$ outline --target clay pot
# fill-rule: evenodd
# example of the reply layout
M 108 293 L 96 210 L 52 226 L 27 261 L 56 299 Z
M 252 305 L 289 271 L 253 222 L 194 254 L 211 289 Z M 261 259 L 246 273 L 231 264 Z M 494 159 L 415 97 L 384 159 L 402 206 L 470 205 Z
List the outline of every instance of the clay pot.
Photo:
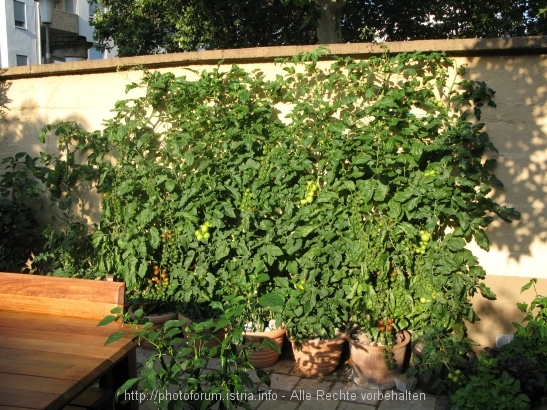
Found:
M 168 313 L 156 315 L 149 315 L 141 317 L 140 322 L 144 323 L 148 321 L 154 324 L 150 330 L 155 330 L 168 321 L 175 319 L 177 313 L 171 312 L 173 313 Z M 143 347 L 150 349 L 155 349 L 154 345 L 149 342 L 143 339 L 140 344 Z M 128 313 L 133 320 L 137 320 L 131 307 L 128 308 Z
M 304 375 L 308 377 L 321 377 L 333 373 L 339 363 L 346 337 L 346 333 L 344 333 L 334 339 L 322 340 L 306 340 L 301 342 L 301 349 L 298 349 L 294 341 L 292 343 L 294 356 L 299 368 Z
M 268 347 L 260 346 L 260 350 L 252 351 L 249 356 L 249 360 L 253 365 L 257 369 L 268 367 L 276 363 L 280 355 L 276 352 Z M 266 338 L 270 339 L 278 345 L 279 349 L 282 349 L 284 338 L 286 332 L 284 328 L 280 328 L 269 332 L 244 332 L 247 344 L 261 345 L 262 340 Z
M 395 377 L 402 373 L 402 369 L 406 354 L 406 348 L 410 341 L 411 336 L 406 330 L 397 334 L 397 343 L 392 347 L 393 357 L 395 361 L 395 369 L 389 371 L 383 358 L 385 346 L 373 346 L 355 341 L 350 335 L 346 338 L 350 344 L 350 356 L 353 373 L 353 380 L 357 385 L 371 389 L 376 389 L 380 390 L 393 388 L 395 385 Z
M 198 348 L 207 347 L 205 348 L 211 349 L 220 345 L 222 341 L 225 337 L 225 331 L 223 328 L 213 333 L 211 328 L 203 332 L 203 335 L 213 335 L 213 337 L 207 338 L 204 337 L 204 340 L 198 340 Z M 185 322 L 182 327 L 183 337 L 187 342 L 189 338 L 193 337 L 193 333 L 186 333 L 186 328 L 192 324 L 192 320 L 186 317 L 179 313 L 178 316 L 178 320 Z M 219 355 L 220 351 L 219 349 L 215 357 Z

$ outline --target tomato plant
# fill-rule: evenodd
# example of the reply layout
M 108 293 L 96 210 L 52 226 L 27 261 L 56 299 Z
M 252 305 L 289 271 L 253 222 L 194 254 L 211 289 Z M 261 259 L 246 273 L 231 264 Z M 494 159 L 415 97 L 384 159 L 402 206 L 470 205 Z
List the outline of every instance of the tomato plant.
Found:
M 88 168 L 96 174 L 96 189 L 103 194 L 101 221 L 93 237 L 98 268 L 125 280 L 131 293 L 166 287 L 166 298 L 202 309 L 237 296 L 239 278 L 251 278 L 258 267 L 265 266 L 270 279 L 255 289 L 259 292 L 280 291 L 289 301 L 277 319 L 286 323 L 292 337 L 331 336 L 335 328 L 356 323 L 370 333 L 375 343 L 381 339 L 389 344 L 398 330 L 412 328 L 418 336 L 426 324 L 460 331 L 464 320 L 477 319 L 468 298 L 477 292 L 491 298 L 495 296 L 481 281 L 486 273 L 466 245 L 473 240 L 487 251 L 489 244 L 485 229 L 496 215 L 507 222 L 520 217 L 517 211 L 498 204 L 488 195 L 494 186 L 503 186 L 493 173 L 495 160 L 487 158 L 488 150 L 496 151 L 479 119 L 485 106 L 495 107 L 494 94 L 483 82 L 457 79 L 464 72 L 442 53 L 418 53 L 386 54 L 359 61 L 349 58 L 335 58 L 330 65 L 317 63 L 327 52 L 323 49 L 277 61 L 283 74 L 268 76 L 258 69 L 250 73 L 235 65 L 175 78 L 172 73 L 144 72 L 142 79 L 126 89 L 143 88 L 145 95 L 118 102 L 103 131 L 90 134 L 82 147 L 88 155 Z M 167 272 L 168 278 L 153 279 L 155 265 Z

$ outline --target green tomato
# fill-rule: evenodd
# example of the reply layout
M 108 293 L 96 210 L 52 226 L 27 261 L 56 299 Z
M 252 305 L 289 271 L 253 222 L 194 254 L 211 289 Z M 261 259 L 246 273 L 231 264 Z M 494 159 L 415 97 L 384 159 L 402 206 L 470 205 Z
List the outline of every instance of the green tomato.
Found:
M 207 240 L 207 239 L 211 238 L 209 237 L 211 236 L 209 232 L 207 232 L 203 234 L 203 238 Z
M 195 232 L 195 236 L 199 236 L 202 235 L 201 231 L 200 230 L 196 230 Z
M 303 205 L 307 204 L 307 200 L 306 199 L 302 199 L 300 202 L 301 205 Z
M 209 228 L 208 227 L 208 226 L 204 224 L 204 225 L 201 226 L 201 230 L 202 234 L 203 234 L 207 233 Z
M 427 301 L 428 300 L 424 297 L 422 297 L 418 300 L 420 300 L 420 303 L 425 304 Z
M 426 243 L 430 241 L 431 237 L 427 232 L 420 234 L 420 236 L 421 240 Z
M 199 234 L 196 235 L 198 241 L 201 241 L 203 239 L 203 235 L 200 231 Z

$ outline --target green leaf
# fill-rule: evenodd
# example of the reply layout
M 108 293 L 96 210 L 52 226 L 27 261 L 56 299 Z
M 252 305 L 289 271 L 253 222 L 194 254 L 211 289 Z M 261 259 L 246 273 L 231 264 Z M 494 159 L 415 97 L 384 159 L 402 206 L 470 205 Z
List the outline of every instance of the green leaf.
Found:
M 123 385 L 117 390 L 115 395 L 116 397 L 117 398 L 123 394 L 130 389 L 142 379 L 140 378 L 132 378 L 123 383 Z
M 447 247 L 452 251 L 455 252 L 460 250 L 464 248 L 466 244 L 465 240 L 461 238 L 453 237 L 449 237 L 446 243 Z
M 268 348 L 272 350 L 276 353 L 281 354 L 281 350 L 277 344 L 271 339 L 267 337 L 265 338 L 263 338 L 261 342 L 261 346 Z
M 260 306 L 267 307 L 279 307 L 284 306 L 285 302 L 284 297 L 278 292 L 274 291 L 266 294 L 258 298 L 258 302 Z
M 521 293 L 522 293 L 527 290 L 534 284 L 537 282 L 537 279 L 533 278 L 526 284 L 521 288 Z
M 118 316 L 108 315 L 100 321 L 97 325 L 97 327 L 99 326 L 103 326 L 111 323 L 115 321 L 116 321 L 117 317 Z
M 497 297 L 496 296 L 494 292 L 492 292 L 492 290 L 483 283 L 482 282 L 479 286 L 479 289 L 483 297 L 484 297 L 490 300 L 496 300 Z
M 525 303 L 523 303 L 517 302 L 516 306 L 517 304 L 518 309 L 524 313 L 526 313 L 528 309 L 528 305 Z
M 125 337 L 126 335 L 126 333 L 122 332 L 116 332 L 112 334 L 111 334 L 108 338 L 104 345 L 106 345 L 105 346 L 115 342 Z
M 489 240 L 484 230 L 482 229 L 477 229 L 474 233 L 473 235 L 476 242 L 481 248 L 487 251 L 489 251 Z
M 369 179 L 357 184 L 359 188 L 359 189 L 365 203 L 369 202 L 372 198 L 374 194 L 375 186 L 375 181 L 371 179 Z
M 151 227 L 148 235 L 149 239 L 149 243 L 150 245 L 153 249 L 157 249 L 160 244 L 160 235 L 158 229 L 155 227 Z
M 168 192 L 172 192 L 175 188 L 176 184 L 174 181 L 166 181 L 165 184 L 165 188 Z
M 378 182 L 376 186 L 376 188 L 374 192 L 374 200 L 379 202 L 384 200 L 386 196 L 389 191 L 389 186 Z

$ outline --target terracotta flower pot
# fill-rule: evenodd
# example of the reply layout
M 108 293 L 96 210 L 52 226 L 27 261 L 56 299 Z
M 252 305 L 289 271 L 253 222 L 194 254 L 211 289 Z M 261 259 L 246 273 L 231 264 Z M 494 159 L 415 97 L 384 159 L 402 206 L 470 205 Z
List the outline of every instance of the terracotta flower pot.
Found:
M 383 359 L 385 346 L 373 346 L 358 342 L 352 339 L 351 335 L 348 335 L 347 339 L 350 344 L 350 356 L 353 373 L 354 382 L 361 387 L 380 390 L 393 388 L 395 385 L 395 377 L 401 373 L 406 353 L 406 347 L 410 341 L 411 336 L 406 330 L 397 334 L 397 343 L 392 347 L 393 357 L 395 361 L 395 368 L 388 371 L 384 358 Z
M 244 332 L 244 335 L 248 344 L 252 343 L 260 346 L 263 339 L 268 338 L 277 344 L 280 349 L 282 349 L 284 338 L 286 332 L 284 328 L 280 328 L 269 332 Z M 268 367 L 276 363 L 279 358 L 279 354 L 273 350 L 261 345 L 260 350 L 253 351 L 249 356 L 250 361 L 256 369 Z
M 176 313 L 173 312 L 169 313 L 154 315 L 149 315 L 143 316 L 139 321 L 143 322 L 149 321 L 155 325 L 150 330 L 155 330 L 168 321 L 175 319 Z M 154 349 L 154 345 L 149 342 L 143 339 L 140 344 L 143 347 L 150 349 Z M 130 316 L 133 320 L 137 320 L 131 307 L 129 307 L 128 312 Z
M 345 341 L 346 334 L 344 333 L 334 339 L 322 340 L 306 340 L 301 342 L 301 349 L 298 349 L 293 340 L 292 344 L 294 356 L 299 368 L 304 375 L 310 377 L 321 377 L 333 373 L 339 363 Z
M 220 345 L 222 341 L 225 337 L 225 329 L 220 329 L 213 333 L 211 328 L 207 330 L 205 332 L 204 330 L 203 335 L 212 335 L 214 336 L 204 340 L 198 340 L 198 348 L 207 347 L 205 348 L 211 349 Z M 188 334 L 185 329 L 192 324 L 192 320 L 186 317 L 179 313 L 178 316 L 178 320 L 185 322 L 182 327 L 183 336 L 186 341 L 192 337 L 193 337 L 193 334 L 189 332 Z M 221 352 L 217 351 L 217 356 Z

